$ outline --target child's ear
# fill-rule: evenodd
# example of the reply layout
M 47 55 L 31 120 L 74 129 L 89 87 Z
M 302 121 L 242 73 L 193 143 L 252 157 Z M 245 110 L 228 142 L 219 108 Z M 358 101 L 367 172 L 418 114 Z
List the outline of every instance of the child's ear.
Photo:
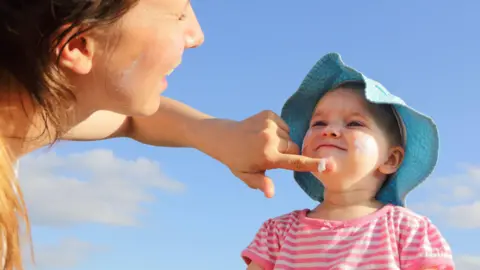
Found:
M 404 158 L 404 149 L 399 146 L 395 146 L 397 147 L 393 147 L 389 150 L 389 154 L 388 158 L 384 164 L 383 164 L 379 167 L 379 171 L 383 174 L 387 175 L 392 174 L 396 172 L 400 166 Z
M 87 74 L 91 71 L 93 64 L 93 57 L 95 49 L 95 43 L 92 37 L 89 36 L 88 33 L 84 33 L 72 38 L 73 34 L 80 30 L 78 29 L 72 29 L 57 45 L 54 51 L 59 64 L 63 68 L 65 68 L 77 74 L 83 75 Z M 64 31 L 67 27 L 65 25 Z

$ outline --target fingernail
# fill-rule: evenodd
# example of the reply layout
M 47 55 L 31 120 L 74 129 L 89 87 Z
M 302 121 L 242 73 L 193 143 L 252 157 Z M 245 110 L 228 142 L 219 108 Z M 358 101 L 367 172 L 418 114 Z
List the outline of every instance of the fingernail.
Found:
M 326 161 L 325 159 L 321 159 L 318 165 L 318 172 L 324 172 L 326 169 Z

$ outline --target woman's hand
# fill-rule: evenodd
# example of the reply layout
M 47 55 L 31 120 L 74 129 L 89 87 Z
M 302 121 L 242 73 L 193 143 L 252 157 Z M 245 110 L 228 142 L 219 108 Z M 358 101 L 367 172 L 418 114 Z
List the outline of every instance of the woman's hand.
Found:
M 212 128 L 211 132 L 216 133 L 215 138 L 216 147 L 209 154 L 216 158 L 229 167 L 233 174 L 239 178 L 251 188 L 263 191 L 266 197 L 271 198 L 274 194 L 274 185 L 271 179 L 265 175 L 266 171 L 270 169 L 285 169 L 299 171 L 318 171 L 320 160 L 299 155 L 299 147 L 289 138 L 289 128 L 283 120 L 276 114 L 270 111 L 264 111 L 251 117 L 239 122 L 224 120 L 218 124 L 216 128 Z

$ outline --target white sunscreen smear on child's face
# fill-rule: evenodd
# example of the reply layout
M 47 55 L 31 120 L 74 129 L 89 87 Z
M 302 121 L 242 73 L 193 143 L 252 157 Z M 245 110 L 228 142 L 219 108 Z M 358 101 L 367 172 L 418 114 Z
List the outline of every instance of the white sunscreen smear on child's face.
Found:
M 321 159 L 318 166 L 318 172 L 324 172 L 326 169 L 326 161 L 325 159 Z
M 367 136 L 363 136 L 356 139 L 355 138 L 354 144 L 357 151 L 365 155 L 375 155 L 378 150 L 377 149 L 377 145 L 373 137 Z

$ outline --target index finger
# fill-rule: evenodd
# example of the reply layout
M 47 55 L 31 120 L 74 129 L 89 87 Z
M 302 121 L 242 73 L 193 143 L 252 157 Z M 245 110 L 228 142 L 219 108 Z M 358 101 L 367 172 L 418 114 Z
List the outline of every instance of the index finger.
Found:
M 290 154 L 282 154 L 280 153 L 277 158 L 273 161 L 272 167 L 280 169 L 284 169 L 302 172 L 318 172 L 320 165 L 324 166 L 326 161 L 321 161 L 324 159 L 317 159 L 304 156 L 300 155 Z

